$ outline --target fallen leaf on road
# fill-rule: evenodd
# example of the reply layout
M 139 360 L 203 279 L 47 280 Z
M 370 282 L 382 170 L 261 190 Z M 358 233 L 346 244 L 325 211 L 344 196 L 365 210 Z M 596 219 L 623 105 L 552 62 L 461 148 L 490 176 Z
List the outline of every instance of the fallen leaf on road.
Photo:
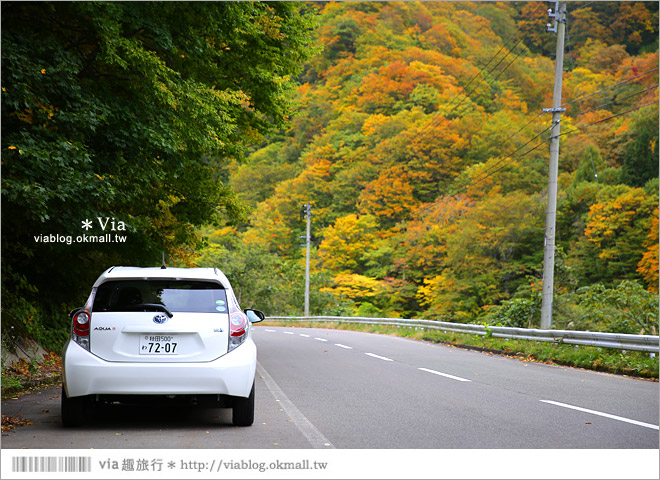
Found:
M 26 419 L 22 418 L 22 416 L 18 415 L 15 417 L 11 417 L 2 413 L 1 418 L 1 431 L 4 432 L 10 431 L 15 428 L 18 427 L 32 424 L 32 422 Z

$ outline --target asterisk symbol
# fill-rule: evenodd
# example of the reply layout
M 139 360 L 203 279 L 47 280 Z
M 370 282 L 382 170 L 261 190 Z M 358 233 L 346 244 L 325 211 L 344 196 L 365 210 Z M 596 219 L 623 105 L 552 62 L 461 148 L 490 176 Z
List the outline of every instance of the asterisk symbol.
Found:
M 91 221 L 87 219 L 82 222 L 82 228 L 89 230 L 91 227 L 92 229 L 92 221 Z
M 169 467 L 167 468 L 174 469 L 176 466 L 175 462 L 171 461 L 169 461 L 167 466 Z

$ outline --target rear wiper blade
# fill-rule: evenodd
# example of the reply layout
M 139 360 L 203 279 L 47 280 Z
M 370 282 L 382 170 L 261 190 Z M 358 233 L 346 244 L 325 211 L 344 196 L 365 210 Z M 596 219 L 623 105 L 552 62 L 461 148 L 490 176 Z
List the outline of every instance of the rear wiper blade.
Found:
M 147 303 L 137 304 L 124 306 L 121 308 L 128 310 L 138 310 L 142 308 L 146 308 L 155 309 L 164 312 L 171 319 L 173 315 L 165 306 L 161 304 Z

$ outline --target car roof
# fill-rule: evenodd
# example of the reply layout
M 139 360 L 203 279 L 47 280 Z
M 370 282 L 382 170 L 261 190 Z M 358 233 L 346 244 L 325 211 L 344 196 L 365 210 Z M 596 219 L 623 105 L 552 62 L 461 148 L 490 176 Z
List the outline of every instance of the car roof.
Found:
M 149 279 L 199 280 L 209 280 L 221 283 L 225 289 L 232 289 L 226 275 L 216 268 L 177 268 L 145 267 L 113 266 L 100 275 L 93 286 L 96 287 L 108 280 Z

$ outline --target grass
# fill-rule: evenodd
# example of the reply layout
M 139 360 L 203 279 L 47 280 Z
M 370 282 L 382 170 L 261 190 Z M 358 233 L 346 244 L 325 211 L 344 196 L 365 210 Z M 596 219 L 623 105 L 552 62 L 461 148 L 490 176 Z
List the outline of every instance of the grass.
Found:
M 508 356 L 520 357 L 526 361 L 530 361 L 567 366 L 657 380 L 659 371 L 658 355 L 650 356 L 648 352 L 626 351 L 616 349 L 532 341 L 485 336 L 406 327 L 400 327 L 380 325 L 368 325 L 326 322 L 285 322 L 266 321 L 264 325 L 295 327 L 308 327 L 341 329 L 400 336 L 420 340 L 495 353 Z

